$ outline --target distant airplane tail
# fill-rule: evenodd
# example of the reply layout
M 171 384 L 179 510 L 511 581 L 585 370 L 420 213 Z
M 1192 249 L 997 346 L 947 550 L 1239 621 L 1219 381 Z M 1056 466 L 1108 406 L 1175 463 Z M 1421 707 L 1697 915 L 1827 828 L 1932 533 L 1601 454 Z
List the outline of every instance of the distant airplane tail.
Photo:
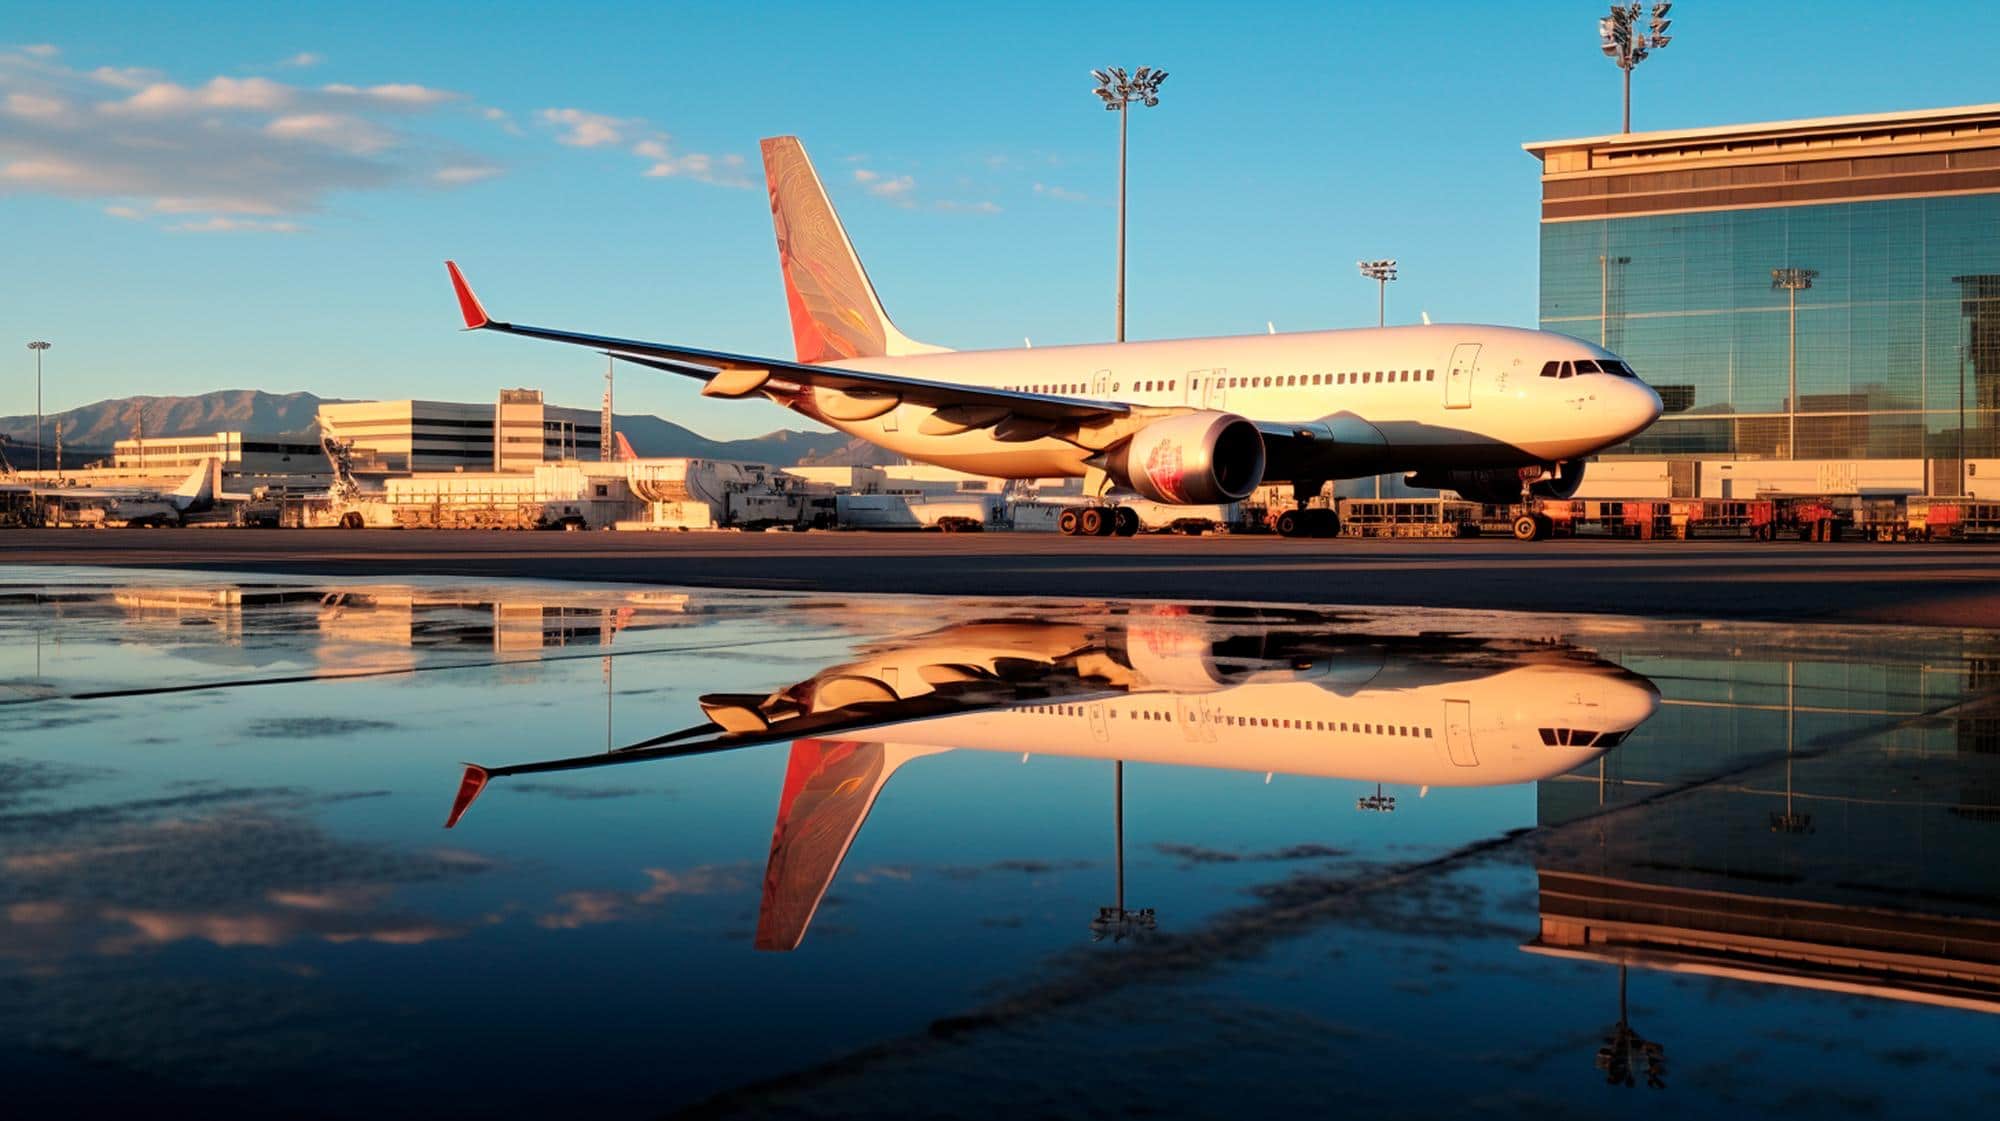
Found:
M 621 461 L 633 461 L 639 458 L 623 432 L 614 431 L 615 443 L 615 459 Z
M 217 461 L 205 458 L 185 481 L 169 493 L 177 509 L 189 510 L 204 506 L 213 501 Z
M 917 342 L 902 334 L 888 318 L 800 141 L 794 136 L 766 138 L 761 144 L 780 261 L 798 360 L 805 363 L 941 352 L 946 349 Z

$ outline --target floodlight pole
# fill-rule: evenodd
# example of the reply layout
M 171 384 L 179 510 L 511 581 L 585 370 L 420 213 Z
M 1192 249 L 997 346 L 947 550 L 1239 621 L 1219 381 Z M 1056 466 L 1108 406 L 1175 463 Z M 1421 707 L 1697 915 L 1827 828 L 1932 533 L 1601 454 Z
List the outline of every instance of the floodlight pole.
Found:
M 1121 101 L 1119 108 L 1120 121 L 1117 250 L 1116 319 L 1115 342 L 1125 341 L 1126 300 L 1127 217 L 1126 213 L 1129 118 L 1129 106 Z
M 1791 267 L 1772 269 L 1772 288 L 1787 290 L 1789 299 L 1787 437 L 1787 457 L 1795 460 L 1799 458 L 1796 440 L 1798 409 L 1798 392 L 1796 372 L 1797 332 L 1797 299 L 1799 291 L 1811 288 L 1813 280 L 1818 274 L 1817 270 Z
M 1608 316 L 1609 268 L 1612 264 L 1625 265 L 1631 262 L 1630 256 L 1611 256 L 1607 254 L 1600 254 L 1600 347 L 1607 347 L 1608 325 Z
M 29 342 L 26 346 L 35 354 L 36 373 L 36 471 L 42 470 L 43 442 L 42 356 L 52 344 L 47 341 L 38 340 Z
M 1662 49 L 1671 42 L 1669 13 L 1672 7 L 1671 0 L 1652 3 L 1650 24 L 1644 30 L 1639 25 L 1646 8 L 1637 0 L 1629 3 L 1611 3 L 1608 15 L 1598 19 L 1602 52 L 1621 69 L 1623 77 L 1623 95 L 1622 132 L 1631 133 L 1631 81 L 1633 69 L 1647 58 L 1653 50 Z
M 1114 67 L 1091 72 L 1099 84 L 1093 91 L 1103 101 L 1106 109 L 1116 111 L 1120 116 L 1119 140 L 1116 271 L 1115 340 L 1122 343 L 1125 339 L 1127 228 L 1126 214 L 1129 125 L 1129 108 L 1135 102 L 1147 106 L 1158 105 L 1158 90 L 1168 73 L 1148 67 L 1141 67 L 1129 74 L 1122 68 Z
M 1385 326 L 1385 315 L 1386 283 L 1397 278 L 1397 261 L 1393 259 L 1357 261 L 1358 272 L 1365 278 L 1378 280 L 1378 327 Z

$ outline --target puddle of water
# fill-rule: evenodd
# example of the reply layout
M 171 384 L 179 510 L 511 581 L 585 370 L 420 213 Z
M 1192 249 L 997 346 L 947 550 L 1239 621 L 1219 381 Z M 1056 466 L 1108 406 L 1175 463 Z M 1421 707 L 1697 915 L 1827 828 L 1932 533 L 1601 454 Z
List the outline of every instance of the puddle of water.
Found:
M 1990 1094 L 2000 1033 L 2000 642 L 1978 633 L 1174 604 L 998 603 L 441 581 L 352 582 L 19 572 L 0 594 L 0 1060 L 15 1101 L 61 1103 L 73 1115 L 181 1105 L 308 1113 L 607 1113 L 910 1114 L 992 1109 L 1232 1114 L 1348 1102 L 1406 1113 L 1627 1110 L 1964 1108 Z

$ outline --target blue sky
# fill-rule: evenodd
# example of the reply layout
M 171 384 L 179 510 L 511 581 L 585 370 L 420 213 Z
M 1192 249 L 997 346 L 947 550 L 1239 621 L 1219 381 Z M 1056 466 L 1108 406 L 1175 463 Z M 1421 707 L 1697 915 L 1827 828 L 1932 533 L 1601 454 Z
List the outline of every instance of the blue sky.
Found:
M 554 402 L 593 405 L 601 389 L 601 359 L 569 348 L 460 333 L 440 260 L 457 257 L 496 317 L 762 353 L 791 353 L 755 141 L 785 131 L 805 140 L 893 317 L 913 337 L 961 348 L 1099 340 L 1110 334 L 1116 122 L 1088 93 L 1092 66 L 1153 64 L 1170 70 L 1161 105 L 1133 118 L 1129 335 L 1144 338 L 1372 323 L 1374 287 L 1354 275 L 1358 256 L 1400 257 L 1389 317 L 1531 324 L 1535 313 L 1537 166 L 1521 142 L 1616 131 L 1619 74 L 1596 50 L 1593 3 L 784 5 L 38 3 L 0 1 L 0 237 L 0 414 L 33 411 L 31 338 L 49 338 L 46 398 L 50 412 L 110 396 L 246 387 L 336 395 L 489 400 L 501 385 L 541 386 Z M 1995 101 L 1989 44 L 2000 39 L 2000 7 L 1965 5 L 1677 3 L 1673 42 L 1636 73 L 1634 127 L 1661 128 Z M 619 377 L 620 410 L 652 411 L 722 437 L 803 424 L 772 405 L 704 401 L 682 380 L 627 369 Z

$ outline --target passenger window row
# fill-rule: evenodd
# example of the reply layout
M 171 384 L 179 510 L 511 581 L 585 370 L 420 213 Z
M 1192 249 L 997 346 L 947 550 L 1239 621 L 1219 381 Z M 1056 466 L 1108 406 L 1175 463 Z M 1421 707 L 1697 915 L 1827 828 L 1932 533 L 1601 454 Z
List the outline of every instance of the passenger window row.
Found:
M 1394 736 L 1410 738 L 1434 738 L 1434 729 L 1427 727 L 1394 725 L 1360 722 L 1331 721 L 1239 716 L 1215 713 L 1216 723 L 1232 727 L 1265 727 L 1299 731 L 1315 731 Z M 1071 716 L 1085 715 L 1085 705 L 1032 705 L 1024 707 L 1023 711 Z M 1170 710 L 1140 710 L 1129 713 L 1130 718 L 1145 721 L 1171 721 L 1175 717 Z M 1119 712 L 1114 708 L 1106 708 L 1106 718 L 1116 718 Z M 1547 743 L 1552 730 L 1543 730 L 1544 739 Z
M 1003 391 L 1054 394 L 1079 394 L 1087 391 L 1087 387 L 1082 383 L 1041 383 L 1035 384 L 1012 385 L 1000 387 Z
M 1361 722 L 1292 720 L 1279 718 L 1253 717 L 1241 717 L 1217 714 L 1218 723 L 1233 727 L 1272 727 L 1292 730 L 1333 732 L 1396 736 L 1411 738 L 1434 738 L 1433 729 L 1426 727 L 1391 725 Z
M 1222 379 L 1222 388 L 1258 388 L 1304 386 L 1374 384 L 1435 381 L 1435 369 L 1410 369 L 1402 370 L 1374 371 L 1256 377 L 1229 377 Z
M 1539 376 L 1554 378 L 1569 378 L 1577 375 L 1602 372 L 1624 377 L 1636 378 L 1637 374 L 1621 361 L 1584 359 L 1572 361 L 1549 361 L 1542 367 Z
M 1435 382 L 1436 369 L 1404 369 L 1346 372 L 1302 375 L 1242 376 L 1218 377 L 1218 388 L 1258 388 Z M 1082 394 L 1089 391 L 1085 383 L 1036 383 L 1002 386 L 1004 391 L 1050 394 Z M 1178 379 L 1146 379 L 1134 383 L 1134 392 L 1178 392 Z M 1558 365 L 1567 368 L 1570 363 L 1552 363 L 1544 368 L 1542 376 L 1559 376 L 1552 372 Z M 1598 363 L 1579 363 L 1590 367 L 1586 372 L 1596 372 Z M 1200 388 L 1200 379 L 1191 380 L 1191 388 Z M 1621 372 L 1608 369 L 1615 363 L 1606 362 L 1606 372 Z M 1115 392 L 1120 388 L 1115 382 L 1110 389 Z M 1626 371 L 1623 376 L 1635 376 Z M 1572 376 L 1566 372 L 1560 376 Z
M 1601 733 L 1581 730 L 1541 728 L 1538 732 L 1543 743 L 1548 746 L 1594 746 L 1602 748 L 1614 747 L 1621 743 L 1631 734 L 1631 730 Z

